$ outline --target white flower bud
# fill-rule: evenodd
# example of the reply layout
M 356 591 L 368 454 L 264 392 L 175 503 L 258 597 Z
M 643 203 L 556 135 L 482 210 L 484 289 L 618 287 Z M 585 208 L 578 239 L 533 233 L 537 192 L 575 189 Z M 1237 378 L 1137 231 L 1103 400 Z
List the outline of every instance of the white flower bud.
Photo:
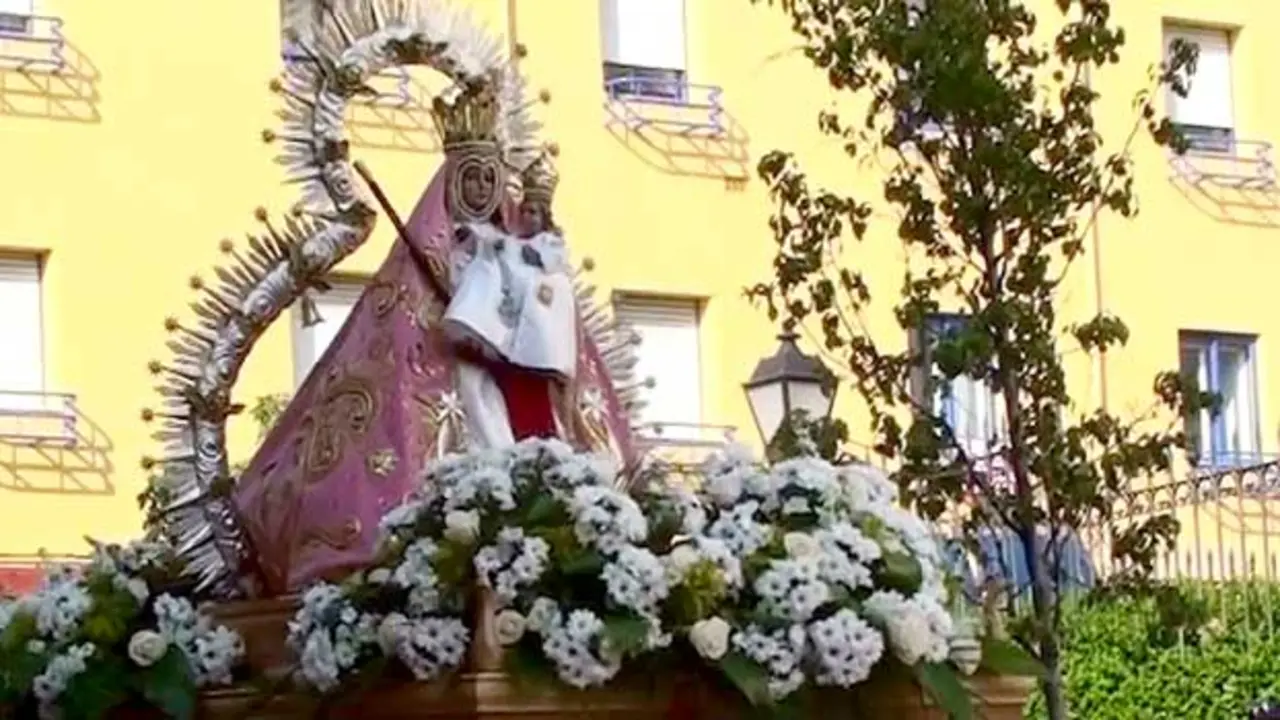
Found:
M 168 649 L 168 642 L 161 634 L 150 630 L 140 630 L 130 638 L 127 649 L 128 658 L 140 667 L 148 667 L 163 658 Z
M 385 655 L 389 656 L 393 655 L 400 640 L 408 629 L 408 619 L 401 613 L 391 613 L 383 619 L 378 628 L 377 635 L 377 640 L 380 648 Z
M 527 623 L 524 617 L 515 610 L 507 609 L 497 614 L 493 624 L 496 637 L 499 643 L 505 646 L 513 645 L 521 639 L 525 632 Z
M 703 657 L 709 660 L 716 661 L 723 657 L 728 650 L 729 638 L 731 628 L 725 620 L 717 616 L 699 621 L 693 625 L 689 632 L 689 639 L 695 650 Z
M 790 532 L 785 534 L 783 541 L 784 547 L 786 551 L 791 557 L 798 558 L 810 557 L 817 554 L 820 548 L 813 536 L 806 533 L 798 532 Z
M 479 515 L 474 511 L 459 511 L 455 510 L 448 513 L 445 518 L 445 524 L 444 537 L 452 541 L 463 544 L 467 544 L 473 541 L 479 533 L 480 525 Z

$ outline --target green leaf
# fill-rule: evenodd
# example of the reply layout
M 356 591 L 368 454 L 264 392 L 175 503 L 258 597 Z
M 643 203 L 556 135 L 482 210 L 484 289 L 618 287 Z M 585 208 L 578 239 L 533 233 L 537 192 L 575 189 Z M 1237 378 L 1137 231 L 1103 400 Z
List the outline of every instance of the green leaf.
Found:
M 531 505 L 525 515 L 525 527 L 549 524 L 561 514 L 561 505 L 551 494 L 539 494 Z
M 589 550 L 579 550 L 565 555 L 564 559 L 560 565 L 561 572 L 567 575 L 588 575 L 593 577 L 598 576 L 604 567 L 604 560 L 599 553 Z
M 1042 678 L 1045 674 L 1045 668 L 1041 661 L 1014 641 L 987 637 L 983 639 L 981 667 L 997 675 Z
M 937 704 L 954 720 L 972 720 L 974 713 L 971 695 L 962 681 L 958 672 L 952 666 L 942 663 L 921 663 L 914 668 L 917 681 Z
M 603 631 L 611 649 L 625 656 L 633 654 L 644 648 L 649 632 L 648 624 L 643 620 L 634 616 L 626 615 L 609 615 L 604 618 L 605 627 Z
M 186 656 L 180 649 L 171 646 L 164 656 L 154 664 L 146 669 L 142 677 L 142 694 L 153 705 L 164 712 L 168 717 L 185 720 L 193 717 L 195 712 L 197 688 Z
M 531 687 L 542 687 L 553 686 L 559 681 L 550 661 L 545 658 L 537 644 L 529 641 L 522 641 L 505 653 L 504 658 L 504 664 L 509 674 L 520 684 L 527 684 Z
M 768 688 L 768 674 L 761 666 L 741 654 L 734 652 L 729 652 L 719 662 L 719 667 L 724 674 L 754 706 L 772 705 L 772 700 Z
M 918 561 L 908 553 L 888 552 L 882 556 L 882 584 L 888 589 L 898 590 L 907 593 L 913 593 L 919 590 L 923 579 L 922 569 Z
M 107 712 L 128 700 L 128 672 L 123 660 L 109 655 L 90 659 L 85 671 L 72 678 L 62 696 L 62 709 L 65 720 L 96 720 L 105 716 Z

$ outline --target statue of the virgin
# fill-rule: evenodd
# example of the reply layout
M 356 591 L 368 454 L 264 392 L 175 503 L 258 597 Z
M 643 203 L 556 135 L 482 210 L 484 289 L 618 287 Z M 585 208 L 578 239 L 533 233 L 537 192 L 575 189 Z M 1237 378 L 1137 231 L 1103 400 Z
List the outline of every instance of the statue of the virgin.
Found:
M 582 298 L 551 210 L 557 178 L 549 151 L 525 168 L 507 167 L 495 127 L 500 110 L 497 95 L 482 88 L 435 101 L 432 110 L 443 142 L 444 164 L 428 185 L 396 243 L 342 327 L 238 481 L 233 498 L 267 594 L 295 591 L 320 578 L 338 578 L 370 562 L 380 517 L 413 489 L 427 460 L 449 452 L 503 447 L 529 437 L 558 437 L 580 448 L 610 452 L 629 462 L 632 452 L 628 415 L 612 385 L 599 348 L 582 317 Z

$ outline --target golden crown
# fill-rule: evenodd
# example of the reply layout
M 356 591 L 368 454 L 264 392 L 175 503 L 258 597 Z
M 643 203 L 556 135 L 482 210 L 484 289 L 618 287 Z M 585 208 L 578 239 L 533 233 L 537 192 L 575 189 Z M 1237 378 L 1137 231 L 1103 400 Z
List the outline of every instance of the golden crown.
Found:
M 443 149 L 447 152 L 456 149 L 470 148 L 474 150 L 496 150 L 498 145 L 497 130 L 500 114 L 498 99 L 488 83 L 464 89 L 451 103 L 442 97 L 435 98 L 432 103 L 431 113 L 442 142 Z
M 552 160 L 552 153 L 544 152 L 535 159 L 521 174 L 521 179 L 524 198 L 550 204 L 553 199 L 559 180 L 559 175 Z

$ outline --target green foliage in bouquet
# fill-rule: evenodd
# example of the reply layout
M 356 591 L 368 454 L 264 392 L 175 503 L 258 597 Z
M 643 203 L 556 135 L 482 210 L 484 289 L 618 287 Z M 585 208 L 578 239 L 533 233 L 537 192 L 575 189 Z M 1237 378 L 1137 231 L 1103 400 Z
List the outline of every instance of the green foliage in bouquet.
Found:
M 214 626 L 185 599 L 171 594 L 176 562 L 169 545 L 141 541 L 124 547 L 96 544 L 93 558 L 83 567 L 64 567 L 52 572 L 43 588 L 28 596 L 0 602 L 0 716 L 7 711 L 17 717 L 55 716 L 70 720 L 102 718 L 114 709 L 129 706 L 154 708 L 173 718 L 192 718 L 195 713 L 198 687 L 231 684 L 243 655 L 242 639 L 226 628 Z

